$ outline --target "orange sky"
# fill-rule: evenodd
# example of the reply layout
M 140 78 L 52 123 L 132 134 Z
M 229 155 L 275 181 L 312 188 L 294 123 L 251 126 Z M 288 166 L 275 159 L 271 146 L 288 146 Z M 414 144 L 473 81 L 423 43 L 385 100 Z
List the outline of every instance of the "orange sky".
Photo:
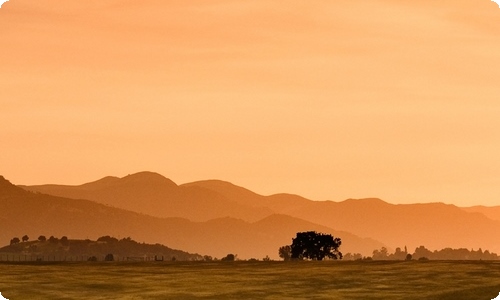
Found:
M 441 201 L 461 205 L 500 205 L 500 7 L 490 0 L 370 0 L 315 1 L 163 0 L 9 0 L 0 10 L 0 174 L 17 184 L 63 183 L 80 184 L 109 175 L 122 176 L 142 170 L 156 171 L 179 183 L 214 178 L 226 180 L 264 194 L 290 191 L 316 200 L 377 197 L 392 203 Z

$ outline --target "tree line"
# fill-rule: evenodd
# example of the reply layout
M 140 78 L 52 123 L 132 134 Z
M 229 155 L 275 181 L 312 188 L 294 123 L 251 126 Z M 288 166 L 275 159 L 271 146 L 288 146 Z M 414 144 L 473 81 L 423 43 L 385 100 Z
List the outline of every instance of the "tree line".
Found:
M 447 248 L 432 251 L 423 246 L 417 247 L 413 253 L 408 252 L 405 245 L 404 250 L 398 247 L 391 254 L 385 246 L 372 252 L 372 256 L 364 257 L 358 253 L 347 253 L 344 257 L 345 260 L 498 260 L 499 258 L 497 254 L 486 250 L 484 251 L 480 248 L 477 250 L 462 248 L 457 249 Z
M 48 240 L 45 235 L 40 235 L 37 240 L 41 242 L 44 242 L 48 241 L 55 244 L 60 243 L 63 245 L 65 245 L 69 242 L 68 237 L 64 236 L 60 238 L 60 239 L 53 236 L 50 236 Z M 18 244 L 22 242 L 28 242 L 29 240 L 29 235 L 25 235 L 20 239 L 17 237 L 12 238 L 10 241 L 10 245 L 13 245 Z
M 499 256 L 495 253 L 486 250 L 484 251 L 480 248 L 477 250 L 462 248 L 457 249 L 447 248 L 432 251 L 422 246 L 417 247 L 414 252 L 410 253 L 405 245 L 404 249 L 398 247 L 392 254 L 386 247 L 382 247 L 373 251 L 371 256 L 365 257 L 358 253 L 347 253 L 344 255 L 338 250 L 341 245 L 341 239 L 328 234 L 317 233 L 312 230 L 307 232 L 298 232 L 292 240 L 292 244 L 283 246 L 278 249 L 279 257 L 286 261 L 295 260 L 321 260 L 325 259 L 364 260 L 498 260 Z

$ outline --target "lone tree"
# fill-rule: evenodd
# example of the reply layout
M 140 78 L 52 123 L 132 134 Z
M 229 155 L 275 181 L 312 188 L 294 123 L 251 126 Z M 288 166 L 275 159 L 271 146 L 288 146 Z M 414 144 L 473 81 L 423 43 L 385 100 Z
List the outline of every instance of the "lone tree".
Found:
M 279 248 L 278 253 L 280 258 L 281 258 L 285 261 L 290 261 L 291 259 L 291 249 L 290 245 L 286 245 Z
M 20 239 L 17 237 L 15 237 L 10 240 L 10 245 L 12 245 L 20 243 Z
M 28 235 L 24 235 L 22 238 L 23 243 L 24 242 L 27 242 L 29 239 Z
M 45 242 L 46 241 L 46 237 L 44 235 L 40 235 L 38 238 L 39 241 L 41 242 Z
M 301 259 L 322 260 L 326 257 L 334 259 L 342 259 L 342 253 L 338 249 L 341 244 L 341 238 L 335 238 L 329 234 L 316 233 L 315 231 L 311 231 L 307 232 L 299 232 L 292 241 L 291 250 L 291 259 Z
M 227 256 L 221 259 L 221 261 L 235 261 L 236 256 L 233 254 L 228 254 Z

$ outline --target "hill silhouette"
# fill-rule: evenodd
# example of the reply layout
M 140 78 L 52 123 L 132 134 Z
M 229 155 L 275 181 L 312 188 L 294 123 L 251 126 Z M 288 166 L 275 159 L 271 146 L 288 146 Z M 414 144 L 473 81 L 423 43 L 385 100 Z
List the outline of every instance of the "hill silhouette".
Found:
M 352 199 L 341 202 L 326 201 L 322 202 L 312 202 L 306 205 L 285 208 L 286 214 L 306 220 L 314 220 L 315 223 L 330 227 L 334 225 L 337 230 L 347 230 L 359 236 L 372 238 L 383 241 L 392 247 L 405 246 L 412 248 L 427 244 L 430 249 L 439 249 L 448 247 L 465 248 L 476 248 L 481 247 L 495 250 L 499 248 L 498 237 L 499 222 L 487 218 L 481 214 L 469 213 L 453 205 L 447 205 L 440 203 L 397 205 L 390 204 L 377 199 L 366 199 L 356 200 Z
M 197 260 L 203 260 L 202 256 L 198 254 L 191 254 L 184 251 L 172 249 L 160 244 L 151 244 L 139 243 L 129 238 L 117 239 L 109 236 L 99 237 L 96 241 L 85 239 L 87 240 L 69 239 L 63 241 L 57 238 L 44 241 L 37 240 L 22 242 L 5 246 L 0 248 L 0 254 L 13 255 L 22 255 L 24 260 L 35 260 L 39 259 L 54 260 L 87 260 L 88 258 L 95 257 L 99 260 L 104 260 L 107 254 L 112 254 L 115 260 L 134 260 L 158 257 L 165 260 L 172 260 L 172 259 L 184 261 Z
M 253 207 L 229 200 L 221 194 L 199 186 L 178 186 L 172 181 L 159 174 L 151 172 L 141 172 L 120 178 L 114 177 L 105 177 L 99 180 L 77 186 L 54 185 L 28 186 L 22 186 L 27 190 L 74 199 L 86 199 L 124 209 L 157 217 L 181 217 L 196 221 L 202 221 L 229 216 L 249 221 L 255 221 L 273 213 L 270 209 Z
M 142 208 L 141 212 L 154 211 L 154 215 L 163 217 L 176 216 L 199 222 L 222 217 L 230 217 L 254 222 L 274 214 L 286 215 L 340 231 L 348 232 L 363 238 L 370 238 L 382 242 L 391 248 L 407 246 L 411 249 L 424 244 L 431 249 L 440 249 L 448 247 L 461 248 L 482 248 L 500 252 L 500 221 L 487 217 L 483 214 L 466 210 L 453 205 L 437 203 L 394 205 L 377 198 L 359 199 L 350 199 L 338 202 L 330 201 L 313 201 L 297 195 L 283 194 L 264 196 L 225 181 L 215 180 L 199 181 L 176 186 L 169 184 L 168 188 L 160 187 L 156 193 L 153 186 L 145 184 L 148 180 L 134 180 L 137 184 L 131 187 L 110 184 L 103 188 L 101 184 L 91 183 L 75 187 L 50 185 L 24 187 L 29 190 L 68 197 L 89 199 L 95 201 L 133 210 Z M 108 181 L 125 182 L 125 177 L 121 179 L 105 179 Z M 150 174 L 144 172 L 129 176 L 140 177 Z M 82 186 L 87 190 L 92 189 L 99 192 L 82 192 Z
M 14 185 L 4 177 L 0 175 L 0 191 L 1 191 L 0 195 L 0 199 L 9 197 L 14 196 L 22 195 L 26 195 L 26 192 L 22 189 Z
M 469 212 L 476 213 L 480 213 L 493 220 L 500 221 L 500 206 L 494 206 L 490 207 L 486 206 L 474 206 L 470 207 L 463 207 L 462 210 Z
M 432 249 L 440 249 L 448 247 L 464 248 L 477 248 L 482 247 L 496 251 L 500 251 L 500 245 L 498 229 L 500 229 L 500 215 L 492 208 L 481 210 L 491 218 L 475 212 L 480 210 L 469 210 L 441 203 L 409 204 L 394 205 L 377 198 L 359 199 L 349 199 L 341 202 L 327 201 L 312 201 L 296 195 L 282 194 L 263 196 L 225 182 L 211 180 L 201 181 L 186 184 L 192 186 L 200 186 L 221 193 L 229 199 L 241 203 L 249 202 L 255 207 L 266 207 L 278 214 L 284 214 L 325 226 L 338 230 L 347 231 L 361 237 L 369 237 L 383 242 L 393 248 L 405 246 L 412 248 L 425 245 Z
M 257 222 L 250 222 L 232 217 L 218 218 L 201 222 L 194 222 L 184 218 L 160 218 L 112 207 L 89 200 L 81 199 L 73 199 L 26 191 L 5 181 L 4 188 L 0 189 L 0 207 L 6 208 L 0 211 L 0 243 L 6 244 L 15 236 L 47 234 L 93 239 L 105 235 L 111 235 L 121 238 L 129 236 L 141 242 L 160 243 L 176 249 L 220 258 L 232 252 L 242 258 L 261 258 L 268 255 L 272 258 L 278 258 L 277 248 L 285 244 L 290 244 L 296 232 L 310 230 L 321 231 L 339 236 L 346 241 L 341 251 L 370 254 L 373 249 L 382 247 L 383 243 L 369 239 L 362 239 L 346 232 L 339 232 L 330 228 L 287 216 L 271 215 Z

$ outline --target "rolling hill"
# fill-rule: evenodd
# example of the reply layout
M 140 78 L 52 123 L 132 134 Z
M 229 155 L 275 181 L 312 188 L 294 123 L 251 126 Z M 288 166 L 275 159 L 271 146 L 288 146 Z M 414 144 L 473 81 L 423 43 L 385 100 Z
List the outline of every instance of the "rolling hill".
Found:
M 170 261 L 174 259 L 182 261 L 196 261 L 203 260 L 203 256 L 196 254 L 192 254 L 179 250 L 172 249 L 160 244 L 151 244 L 139 243 L 129 238 L 124 238 L 120 240 L 109 236 L 105 236 L 93 241 L 89 239 L 82 240 L 72 239 L 63 239 L 52 237 L 47 240 L 41 240 L 25 241 L 8 245 L 0 248 L 0 255 L 12 255 L 14 260 L 17 255 L 19 260 L 56 260 L 61 261 L 92 260 L 92 256 L 96 260 L 103 261 L 108 254 L 112 254 L 112 259 L 108 258 L 108 260 L 154 260 L 155 258 Z
M 23 187 L 29 190 L 73 198 L 83 198 L 124 208 L 133 209 L 129 204 L 134 202 L 144 208 L 141 212 L 154 210 L 157 217 L 177 216 L 196 221 L 205 221 L 226 216 L 251 222 L 276 214 L 289 216 L 340 231 L 349 232 L 357 236 L 381 241 L 391 248 L 407 246 L 410 250 L 422 245 L 430 249 L 440 249 L 448 247 L 459 248 L 482 248 L 500 252 L 500 221 L 494 218 L 492 213 L 486 217 L 484 211 L 474 211 L 440 203 L 394 205 L 375 198 L 367 199 L 349 199 L 341 202 L 327 201 L 312 201 L 297 195 L 283 194 L 264 196 L 225 181 L 215 180 L 199 181 L 178 186 L 171 181 L 156 173 L 142 172 L 119 179 L 107 177 L 98 181 L 78 186 L 65 186 L 49 185 Z M 150 181 L 161 183 L 155 187 Z M 202 200 L 204 205 L 198 205 Z
M 268 255 L 272 258 L 277 258 L 277 250 L 281 245 L 290 244 L 296 232 L 310 230 L 331 233 L 343 239 L 342 252 L 358 252 L 368 256 L 373 249 L 383 246 L 381 242 L 370 239 L 363 239 L 347 232 L 336 231 L 330 228 L 288 216 L 272 214 L 256 222 L 250 222 L 232 217 L 218 218 L 201 222 L 195 222 L 182 218 L 159 218 L 108 206 L 88 200 L 67 198 L 27 191 L 13 185 L 0 176 L 0 208 L 0 225 L 3 229 L 0 233 L 0 244 L 7 244 L 14 235 L 20 237 L 26 234 L 30 236 L 46 235 L 65 236 L 76 239 L 96 238 L 100 236 L 111 235 L 120 238 L 131 236 L 136 241 L 151 243 L 160 243 L 172 248 L 199 254 L 222 257 L 231 252 L 242 258 L 261 258 Z
M 279 194 L 268 196 L 261 196 L 244 189 L 225 182 L 210 180 L 189 183 L 188 186 L 200 186 L 220 193 L 230 199 L 237 202 L 247 201 L 258 207 L 267 207 L 276 213 L 288 215 L 339 230 L 347 231 L 362 237 L 368 237 L 384 242 L 391 248 L 407 246 L 411 250 L 423 244 L 430 249 L 440 249 L 448 247 L 462 248 L 480 248 L 500 251 L 500 214 L 493 208 L 475 208 L 467 209 L 441 203 L 411 204 L 405 204 L 395 205 L 376 198 L 366 199 L 349 199 L 341 202 L 327 201 L 312 201 L 296 195 L 284 194 Z
M 172 181 L 156 173 L 150 172 L 141 172 L 120 178 L 114 177 L 106 177 L 96 181 L 76 186 L 52 185 L 30 186 L 21 186 L 28 190 L 73 199 L 87 199 L 111 206 L 157 217 L 178 217 L 185 218 L 195 221 L 206 221 L 212 219 L 230 216 L 251 222 L 256 221 L 273 213 L 270 209 L 255 207 L 232 201 L 215 191 L 199 186 L 178 186 Z
M 462 210 L 473 213 L 480 213 L 493 220 L 500 221 L 500 206 L 494 206 L 490 207 L 484 206 L 473 206 L 471 207 L 463 207 Z

